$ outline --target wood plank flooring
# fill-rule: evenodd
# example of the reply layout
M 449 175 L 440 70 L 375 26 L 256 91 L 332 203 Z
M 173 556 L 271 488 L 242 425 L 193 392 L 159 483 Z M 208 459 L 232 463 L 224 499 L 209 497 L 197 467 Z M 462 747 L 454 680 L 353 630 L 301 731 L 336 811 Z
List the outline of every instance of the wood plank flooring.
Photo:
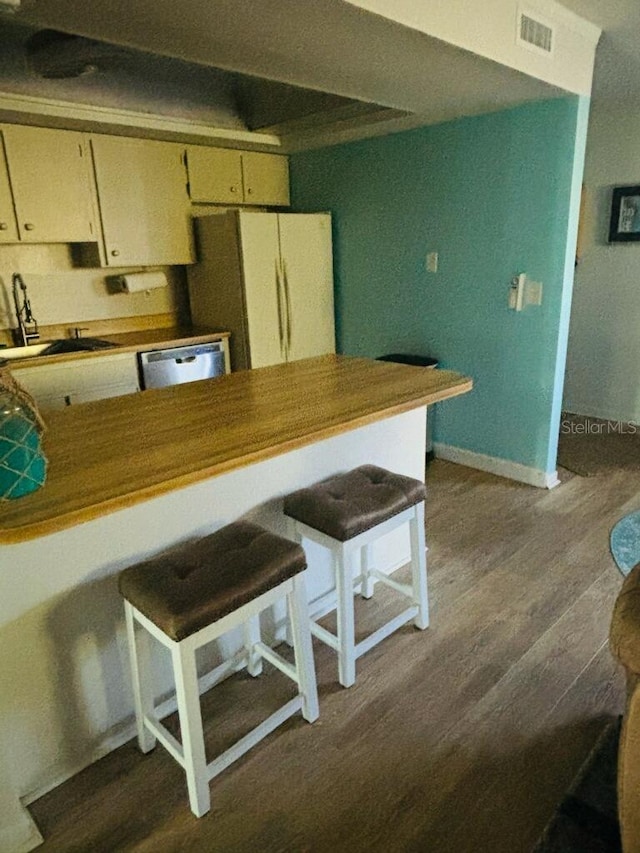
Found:
M 149 756 L 140 755 L 132 741 L 32 805 L 31 810 L 46 840 L 42 851 L 169 853 L 184 851 L 240 853 L 399 851 L 449 853 L 522 853 L 530 850 L 605 723 L 623 709 L 624 683 L 606 645 L 612 605 L 622 580 L 608 552 L 609 529 L 622 515 L 640 506 L 638 474 L 623 471 L 586 479 L 565 474 L 563 484 L 549 493 L 438 460 L 429 467 L 427 520 L 432 626 L 423 633 L 406 626 L 359 661 L 357 685 L 347 691 L 337 685 L 334 655 L 325 646 L 315 645 L 322 716 L 313 726 L 293 718 L 212 783 L 212 811 L 199 821 L 190 814 L 182 771 L 160 746 Z M 212 755 L 255 724 L 291 692 L 291 685 L 269 666 L 262 680 L 238 674 L 210 693 L 202 704 L 208 724 L 208 747 Z M 395 605 L 391 592 L 379 589 L 372 602 L 358 602 L 356 619 L 363 633 Z

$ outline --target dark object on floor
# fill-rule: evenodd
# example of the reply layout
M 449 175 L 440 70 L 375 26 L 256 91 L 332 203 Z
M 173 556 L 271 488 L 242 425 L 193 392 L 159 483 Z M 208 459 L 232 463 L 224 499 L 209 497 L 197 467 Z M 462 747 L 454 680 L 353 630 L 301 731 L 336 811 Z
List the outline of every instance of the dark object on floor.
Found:
M 622 853 L 617 813 L 616 779 L 617 773 L 617 753 L 620 731 L 621 719 L 607 725 L 580 770 L 569 791 L 563 799 L 532 853 Z
M 622 468 L 640 468 L 640 429 L 637 425 L 598 419 L 585 416 L 563 413 L 560 430 L 557 465 L 582 476 L 592 476 L 609 472 Z

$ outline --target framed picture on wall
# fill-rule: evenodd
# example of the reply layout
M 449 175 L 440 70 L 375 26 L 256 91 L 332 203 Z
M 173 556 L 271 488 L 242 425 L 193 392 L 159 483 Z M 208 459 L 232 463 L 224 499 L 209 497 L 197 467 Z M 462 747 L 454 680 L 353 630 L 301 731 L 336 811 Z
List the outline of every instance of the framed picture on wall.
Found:
M 609 238 L 609 242 L 619 242 L 640 241 L 640 186 L 626 186 L 613 188 Z

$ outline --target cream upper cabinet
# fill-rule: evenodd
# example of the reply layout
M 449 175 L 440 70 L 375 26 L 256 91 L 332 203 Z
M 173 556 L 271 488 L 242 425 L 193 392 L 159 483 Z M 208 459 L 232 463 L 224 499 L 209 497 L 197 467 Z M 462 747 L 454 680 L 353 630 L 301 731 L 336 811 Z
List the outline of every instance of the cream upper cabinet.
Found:
M 205 203 L 210 202 L 238 204 L 243 202 L 242 169 L 240 152 L 230 149 L 209 148 L 201 146 L 188 146 L 187 155 L 190 195 L 192 201 Z
M 193 236 L 183 147 L 178 144 L 111 136 L 91 136 L 91 141 L 99 209 L 102 224 L 104 259 L 108 266 L 189 264 L 195 262 Z
M 97 241 L 97 229 L 94 224 L 91 199 L 89 161 L 84 136 L 76 132 L 16 125 L 3 125 L 2 130 L 20 241 L 32 243 L 87 242 Z
M 247 204 L 259 206 L 287 206 L 289 202 L 289 171 L 287 156 L 200 146 L 187 146 L 187 157 L 191 201 L 198 203 L 235 204 Z
M 286 156 L 255 152 L 242 152 L 242 164 L 244 195 L 245 201 L 250 204 L 269 206 L 289 206 L 289 162 Z
M 15 214 L 4 149 L 0 141 L 0 243 L 15 243 L 18 239 L 18 232 Z

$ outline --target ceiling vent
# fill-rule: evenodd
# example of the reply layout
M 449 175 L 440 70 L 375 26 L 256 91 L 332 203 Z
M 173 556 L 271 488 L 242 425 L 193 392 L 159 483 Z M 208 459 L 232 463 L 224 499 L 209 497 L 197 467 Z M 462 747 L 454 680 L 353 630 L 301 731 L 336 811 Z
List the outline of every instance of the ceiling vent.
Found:
M 527 48 L 544 54 L 550 56 L 553 52 L 555 31 L 552 26 L 532 15 L 531 13 L 520 10 L 518 16 L 518 28 L 516 41 L 520 45 Z

